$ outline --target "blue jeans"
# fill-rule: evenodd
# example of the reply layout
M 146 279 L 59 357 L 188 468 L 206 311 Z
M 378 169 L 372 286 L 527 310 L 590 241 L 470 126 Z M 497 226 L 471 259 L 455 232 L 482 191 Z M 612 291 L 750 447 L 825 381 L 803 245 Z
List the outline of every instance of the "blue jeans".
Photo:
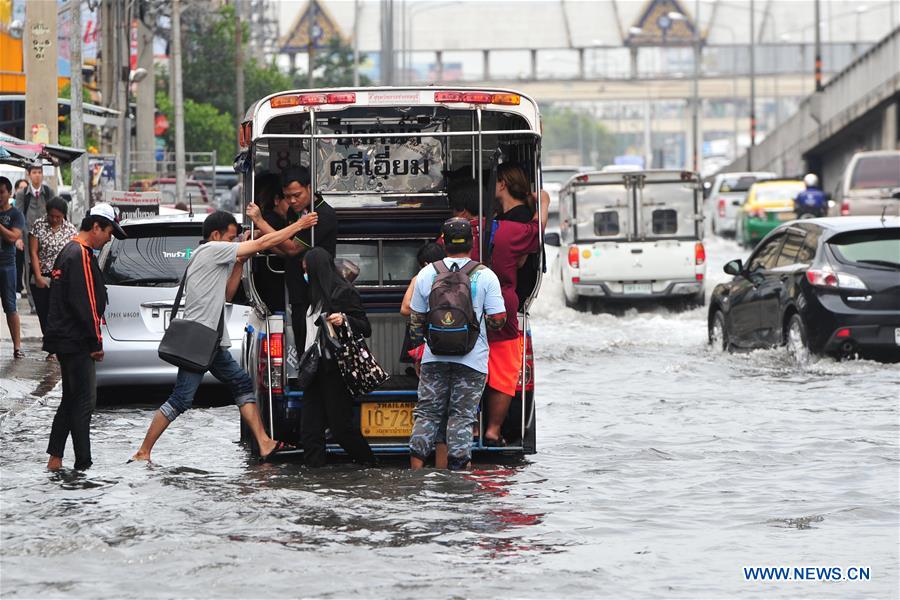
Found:
M 236 362 L 227 348 L 219 347 L 215 355 L 209 370 L 218 380 L 229 386 L 236 403 L 239 407 L 249 403 L 255 403 L 253 383 L 250 377 Z M 194 396 L 202 381 L 204 373 L 198 373 L 179 368 L 174 389 L 166 402 L 159 409 L 169 421 L 173 421 L 181 414 L 192 407 Z

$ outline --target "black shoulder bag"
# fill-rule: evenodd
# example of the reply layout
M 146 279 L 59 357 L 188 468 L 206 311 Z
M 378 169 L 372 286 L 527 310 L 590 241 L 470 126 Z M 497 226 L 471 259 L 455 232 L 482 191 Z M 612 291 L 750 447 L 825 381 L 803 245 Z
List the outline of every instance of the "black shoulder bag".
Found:
M 185 285 L 187 273 L 187 268 L 179 286 L 172 308 L 172 318 L 165 332 L 158 348 L 158 354 L 161 359 L 177 367 L 191 371 L 201 373 L 208 371 L 221 340 L 224 329 L 224 310 L 220 317 L 218 329 L 213 329 L 195 321 L 173 318 L 177 315 Z

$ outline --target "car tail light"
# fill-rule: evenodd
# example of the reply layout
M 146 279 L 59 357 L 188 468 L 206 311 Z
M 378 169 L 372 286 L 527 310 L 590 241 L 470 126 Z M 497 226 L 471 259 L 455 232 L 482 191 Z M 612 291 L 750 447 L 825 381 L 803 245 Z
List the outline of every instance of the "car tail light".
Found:
M 851 332 L 850 328 L 843 328 L 839 330 L 835 334 L 837 338 L 847 338 L 851 337 Z
M 726 205 L 727 203 L 725 198 L 720 198 L 718 201 L 718 213 L 719 217 L 726 217 Z
M 850 214 L 850 208 L 849 201 L 847 200 L 843 200 L 845 201 L 842 201 L 840 212 L 841 216 L 849 216 Z
M 701 265 L 705 263 L 706 259 L 705 247 L 701 242 L 695 243 L 695 265 Z
M 570 267 L 574 269 L 579 269 L 579 251 L 578 247 L 573 245 L 569 247 L 568 252 L 568 262 Z
M 859 290 L 867 290 L 865 283 L 857 277 L 846 273 L 836 272 L 825 269 L 811 269 L 806 272 L 807 281 L 811 284 L 818 287 L 825 287 L 838 289 Z
M 702 273 L 697 273 L 695 277 L 696 279 L 696 281 L 701 282 L 704 280 L 704 274 Z
M 572 277 L 571 279 L 573 284 L 581 283 L 580 282 L 580 277 Z

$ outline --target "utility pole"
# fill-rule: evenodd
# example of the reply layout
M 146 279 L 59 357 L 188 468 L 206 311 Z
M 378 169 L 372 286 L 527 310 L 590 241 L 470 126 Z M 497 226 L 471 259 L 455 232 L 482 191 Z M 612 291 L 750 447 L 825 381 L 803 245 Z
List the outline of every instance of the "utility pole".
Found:
M 154 130 L 156 109 L 155 98 L 155 70 L 153 62 L 153 21 L 155 17 L 155 12 L 148 15 L 144 15 L 137 19 L 137 66 L 143 79 L 138 80 L 138 76 L 133 77 L 136 83 L 136 133 L 134 170 L 143 173 L 156 172 L 156 147 Z M 144 19 L 152 19 L 149 26 Z
M 181 46 L 180 0 L 172 0 L 171 42 L 173 62 L 174 112 L 175 126 L 176 180 L 176 201 L 183 201 L 185 197 L 185 147 L 182 75 Z
M 57 68 L 58 49 L 57 42 L 57 4 L 53 2 L 26 2 L 25 7 L 24 66 L 26 75 L 25 138 L 31 141 L 56 144 L 58 139 Z
M 117 143 L 119 159 L 116 174 L 116 188 L 120 190 L 126 190 L 130 182 L 130 167 L 129 163 L 131 123 L 129 102 L 128 101 L 130 80 L 130 15 L 124 0 L 116 0 L 116 6 L 118 13 L 118 28 L 117 44 L 115 50 L 119 59 L 118 63 L 119 69 L 116 74 L 118 82 L 117 93 L 117 104 L 120 111 L 118 122 Z
M 394 85 L 394 34 L 393 11 L 393 0 L 382 0 L 381 5 L 381 74 L 380 72 L 381 85 Z
M 700 107 L 699 86 L 701 51 L 700 22 L 700 4 L 699 0 L 695 0 L 694 31 L 694 59 L 692 117 L 692 172 L 699 172 L 700 141 L 699 130 L 699 115 Z
M 756 132 L 755 84 L 755 11 L 754 0 L 750 0 L 750 38 L 749 42 L 750 54 L 750 144 L 747 151 L 747 171 L 753 171 L 753 151 L 755 146 Z
M 76 148 L 83 149 L 85 145 L 84 127 L 82 65 L 82 39 L 81 4 L 77 0 L 70 3 L 70 21 L 71 25 L 70 40 L 70 78 L 71 100 L 70 121 L 72 145 Z M 83 155 L 73 162 L 71 171 L 72 201 L 70 205 L 69 220 L 74 223 L 80 223 L 87 209 L 87 194 L 86 185 L 87 173 L 86 164 L 87 158 Z
M 823 91 L 822 74 L 821 30 L 820 11 L 820 4 L 819 0 L 815 0 L 814 5 L 815 29 L 815 63 L 814 65 L 815 91 L 819 92 Z
M 354 87 L 358 87 L 360 82 L 359 75 L 359 24 L 360 4 L 359 0 L 354 0 L 354 13 L 353 36 L 353 83 Z
M 236 79 L 236 109 L 235 114 L 237 123 L 238 139 L 240 139 L 240 131 L 245 109 L 245 105 L 243 55 L 243 25 L 242 21 L 240 0 L 234 0 L 235 18 L 235 57 Z M 215 183 L 215 174 L 213 174 L 213 180 Z
M 315 0 L 309 0 L 307 14 L 308 24 L 308 88 L 314 88 L 315 50 L 315 45 L 314 36 L 315 32 L 316 10 L 317 6 Z

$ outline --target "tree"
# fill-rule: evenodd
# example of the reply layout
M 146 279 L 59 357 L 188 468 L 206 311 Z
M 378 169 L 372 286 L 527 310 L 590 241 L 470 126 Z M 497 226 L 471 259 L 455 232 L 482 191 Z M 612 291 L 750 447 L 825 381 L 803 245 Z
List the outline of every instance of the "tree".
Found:
M 578 110 L 568 106 L 560 107 L 553 104 L 541 108 L 543 125 L 542 149 L 546 153 L 564 153 L 568 155 L 577 154 L 582 164 L 598 167 L 611 163 L 616 153 L 616 140 L 596 118 L 593 114 L 585 110 Z
M 328 40 L 327 46 L 315 55 L 315 61 L 314 82 L 316 87 L 348 87 L 353 85 L 353 76 L 354 64 L 352 47 L 338 37 L 333 37 Z M 294 80 L 296 85 L 306 88 L 307 82 L 306 77 L 296 76 Z M 370 79 L 364 75 L 360 75 L 360 85 L 365 86 L 372 84 Z M 364 60 L 366 56 L 360 55 L 360 62 Z
M 187 98 L 184 102 L 185 146 L 190 152 L 217 152 L 217 163 L 222 164 L 229 164 L 236 153 L 236 125 L 230 113 L 223 113 L 210 103 L 197 102 Z M 174 122 L 174 107 L 165 92 L 158 92 L 156 98 L 158 110 L 165 113 L 170 123 Z M 164 135 L 168 146 L 174 146 L 174 128 L 170 128 Z

